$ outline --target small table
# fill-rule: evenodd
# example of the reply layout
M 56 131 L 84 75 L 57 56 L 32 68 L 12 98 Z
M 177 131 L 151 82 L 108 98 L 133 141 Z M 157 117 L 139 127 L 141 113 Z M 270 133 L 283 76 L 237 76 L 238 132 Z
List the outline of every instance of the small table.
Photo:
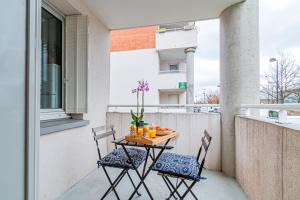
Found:
M 169 141 L 177 136 L 177 134 L 175 131 L 171 133 L 163 136 L 157 136 L 154 138 L 136 138 L 136 140 L 132 140 L 128 136 L 126 140 L 126 137 L 112 141 L 114 143 L 117 145 L 123 146 L 122 147 L 129 160 L 132 164 L 135 171 L 140 179 L 140 181 L 134 191 L 128 199 L 132 199 L 135 194 L 138 190 L 141 185 L 143 184 L 150 198 L 153 199 L 153 198 L 149 190 L 144 181 L 147 176 L 165 149 L 169 150 L 173 148 L 173 146 L 168 146 Z M 125 146 L 127 146 L 142 147 L 146 149 L 147 153 L 146 159 L 144 165 L 142 174 L 139 173 L 138 169 L 134 166 L 131 158 Z M 146 171 L 146 166 L 149 156 L 150 156 L 153 162 L 152 163 Z M 159 152 L 156 157 L 155 154 L 154 149 L 159 149 Z M 152 149 L 153 153 L 152 152 L 153 155 L 150 154 L 150 149 Z M 161 145 L 160 146 L 161 143 L 165 143 Z

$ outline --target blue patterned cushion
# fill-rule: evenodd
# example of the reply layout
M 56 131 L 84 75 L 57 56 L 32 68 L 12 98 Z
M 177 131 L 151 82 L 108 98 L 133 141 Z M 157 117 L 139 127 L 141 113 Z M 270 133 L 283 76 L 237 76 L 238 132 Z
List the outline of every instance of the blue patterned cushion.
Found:
M 129 168 L 133 169 L 133 167 L 128 158 L 126 154 L 122 148 L 119 148 L 114 150 L 98 161 L 98 165 L 111 166 L 111 167 L 124 168 Z M 126 148 L 130 156 L 133 161 L 135 167 L 138 168 L 143 162 L 146 158 L 146 154 L 147 154 L 145 150 L 143 150 L 135 148 Z
M 176 176 L 190 179 L 198 181 L 200 180 L 200 176 L 198 176 L 199 166 L 199 164 L 195 156 L 184 155 L 180 155 L 175 153 L 163 153 L 155 164 L 153 168 L 153 170 L 157 171 L 161 173 L 168 174 Z

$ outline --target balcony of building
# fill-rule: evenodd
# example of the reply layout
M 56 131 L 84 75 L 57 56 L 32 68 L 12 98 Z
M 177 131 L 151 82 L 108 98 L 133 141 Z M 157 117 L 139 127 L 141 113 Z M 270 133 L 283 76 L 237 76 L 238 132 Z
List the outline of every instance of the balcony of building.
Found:
M 208 108 L 219 107 L 219 105 L 184 105 L 167 104 L 163 105 L 151 105 L 145 106 L 146 113 L 144 119 L 148 122 L 171 128 L 179 133 L 178 137 L 169 144 L 175 147 L 171 152 L 187 155 L 194 155 L 197 153 L 203 132 L 206 130 L 210 133 L 213 139 L 206 161 L 204 175 L 205 179 L 200 181 L 193 190 L 197 198 L 217 199 L 297 199 L 299 182 L 295 173 L 299 173 L 299 160 L 300 122 L 282 121 L 278 122 L 279 119 L 273 119 L 258 115 L 257 110 L 263 109 L 282 110 L 300 110 L 300 105 L 271 105 L 267 106 L 257 105 L 241 105 L 240 114 L 235 116 L 235 128 L 236 140 L 235 144 L 236 152 L 236 162 L 235 166 L 236 170 L 236 178 L 232 178 L 221 172 L 222 168 L 221 164 L 224 151 L 221 144 L 221 114 L 218 112 L 210 112 Z M 104 173 L 102 169 L 96 169 L 80 180 L 71 188 L 62 194 L 58 199 L 63 200 L 97 199 L 101 197 L 109 186 Z M 119 138 L 128 134 L 128 125 L 132 121 L 129 110 L 135 108 L 135 105 L 110 105 L 106 114 L 106 125 L 114 125 Z M 156 172 L 152 171 L 145 181 L 153 193 L 154 199 L 164 199 L 168 197 L 169 193 L 168 189 L 161 178 Z M 127 177 L 118 185 L 117 189 L 122 199 L 127 199 L 133 190 Z M 109 153 L 114 147 L 109 137 L 106 141 L 106 147 Z M 188 107 L 201 109 L 205 111 L 195 113 L 187 112 Z M 139 189 L 143 195 L 137 199 L 149 199 L 144 188 Z M 110 169 L 109 172 L 114 178 L 118 174 L 116 169 Z M 114 193 L 111 192 L 106 199 L 115 199 Z M 138 181 L 138 177 L 131 171 L 134 181 Z M 191 199 L 194 197 L 190 194 L 186 199 Z
M 193 47 L 197 46 L 197 31 L 195 26 L 194 23 L 184 23 L 179 24 L 176 24 L 161 26 L 160 25 L 156 34 L 156 48 L 160 53 L 166 50 L 184 49 L 189 47 Z
M 178 24 L 173 24 L 169 25 L 159 26 L 158 30 L 156 34 L 156 49 L 158 52 L 161 61 L 168 62 L 166 61 L 175 60 L 185 60 L 186 58 L 186 54 L 185 49 L 192 47 L 197 47 L 197 30 L 195 27 L 194 23 L 176 23 Z
M 89 99 L 88 114 L 78 115 L 89 120 L 90 124 L 81 128 L 67 130 L 60 133 L 40 136 L 40 177 L 40 199 L 99 199 L 110 185 L 102 170 L 96 168 L 97 153 L 91 130 L 95 126 L 114 125 L 118 138 L 128 135 L 131 118 L 129 111 L 137 105 L 125 105 L 133 101 L 137 98 L 121 87 L 131 88 L 129 81 L 121 81 L 121 76 L 128 76 L 134 80 L 146 74 L 146 79 L 152 80 L 156 93 L 148 97 L 159 99 L 158 105 L 146 105 L 145 121 L 176 130 L 180 135 L 170 143 L 175 148 L 171 151 L 181 154 L 196 155 L 204 130 L 208 131 L 213 139 L 205 164 L 204 178 L 193 190 L 198 198 L 218 199 L 296 199 L 299 195 L 299 183 L 297 175 L 299 171 L 299 129 L 297 124 L 284 123 L 285 116 L 279 115 L 279 123 L 272 119 L 262 118 L 249 110 L 261 109 L 257 104 L 259 88 L 258 35 L 255 3 L 250 3 L 245 7 L 229 7 L 233 1 L 228 4 L 221 2 L 218 9 L 212 5 L 218 1 L 211 1 L 205 6 L 210 8 L 211 16 L 204 12 L 190 10 L 191 18 L 178 18 L 168 11 L 171 19 L 167 22 L 152 13 L 154 8 L 142 9 L 148 17 L 141 23 L 135 9 L 129 8 L 121 1 L 113 14 L 109 8 L 114 5 L 111 0 L 98 2 L 86 1 L 88 7 L 96 16 L 85 10 L 94 20 L 89 24 L 95 24 L 89 30 L 90 52 L 107 52 L 109 45 L 100 48 L 95 44 L 102 44 L 98 36 L 108 37 L 108 32 L 98 20 L 99 18 L 110 30 L 122 28 L 159 24 L 174 24 L 174 22 L 218 17 L 222 17 L 221 30 L 221 96 L 222 100 L 221 105 L 188 105 L 184 100 L 191 85 L 186 84 L 187 64 L 193 65 L 193 54 L 197 45 L 197 30 L 189 24 L 169 25 L 161 26 L 156 35 L 156 48 L 146 54 L 147 60 L 131 52 L 117 59 L 121 64 L 128 62 L 130 55 L 135 58 L 128 67 L 110 68 L 108 60 L 93 53 L 89 59 L 91 66 L 88 77 Z M 151 172 L 146 181 L 155 199 L 167 198 L 170 193 L 156 172 Z M 124 178 L 117 189 L 122 199 L 127 199 L 133 190 L 128 179 Z M 101 152 L 108 153 L 113 149 L 112 139 L 107 139 L 101 143 Z M 299 110 L 299 104 L 289 107 L 272 107 L 282 113 L 283 109 Z M 111 97 L 122 101 L 123 105 L 108 105 Z M 235 15 L 246 15 L 246 19 L 252 22 L 244 26 L 245 22 Z M 142 186 L 140 199 L 149 199 Z M 117 169 L 108 170 L 114 178 L 117 174 Z M 145 7 L 140 1 L 135 1 L 135 6 Z M 114 193 L 110 193 L 107 199 L 115 199 Z M 157 64 L 156 60 L 160 60 L 158 67 L 153 68 L 149 67 Z M 241 26 L 244 31 L 236 33 L 232 30 L 240 30 Z M 138 178 L 130 172 L 137 183 Z M 180 83 L 185 83 L 183 88 L 180 87 Z M 113 75 L 108 81 L 109 73 Z M 73 98 L 80 102 L 81 98 Z M 121 8 L 127 8 L 125 13 Z M 210 109 L 215 106 L 219 109 Z M 126 18 L 125 23 L 120 23 Z M 137 73 L 138 69 L 144 69 Z M 155 53 L 158 52 L 159 59 Z
M 247 198 L 245 194 L 241 189 L 237 182 L 233 179 L 224 175 L 224 174 L 215 171 L 205 170 L 204 173 L 204 177 L 210 177 L 206 181 L 195 186 L 194 190 L 195 195 L 200 199 L 215 199 L 230 200 L 234 199 L 241 200 L 246 200 Z M 60 200 L 87 200 L 100 199 L 102 194 L 104 194 L 106 187 L 99 187 L 99 185 L 106 186 L 107 184 L 105 180 L 106 178 L 103 172 L 98 170 L 94 170 L 73 187 L 57 199 Z M 148 178 L 147 181 L 150 190 L 156 192 L 153 192 L 153 199 L 164 199 L 168 196 L 168 192 L 166 187 L 164 183 L 160 177 L 155 173 L 151 173 Z M 122 199 L 129 199 L 129 193 L 127 192 L 133 190 L 129 186 L 130 183 L 129 180 L 125 180 L 119 184 L 118 187 L 119 194 Z M 143 195 L 135 198 L 141 200 L 147 200 L 150 198 L 146 195 L 146 192 L 142 187 L 140 191 Z M 112 192 L 107 196 L 107 200 L 112 200 L 117 199 Z M 113 169 L 110 172 L 115 178 L 118 174 L 117 170 Z M 193 199 L 193 196 L 189 195 L 186 199 Z M 219 188 L 219 191 L 216 193 L 214 188 Z M 137 177 L 133 177 L 134 181 L 138 181 Z
M 0 23 L 3 27 L 0 49 L 4 56 L 0 74 L 1 86 L 1 152 L 1 165 L 0 194 L 1 199 L 33 199 L 50 200 L 59 198 L 64 199 L 99 199 L 109 184 L 101 170 L 97 168 L 98 155 L 92 132 L 94 127 L 115 125 L 117 137 L 127 135 L 131 120 L 129 110 L 137 105 L 110 105 L 110 73 L 117 73 L 121 76 L 128 76 L 134 82 L 143 77 L 125 69 L 113 72 L 110 68 L 110 30 L 147 26 L 155 24 L 170 24 L 178 22 L 220 18 L 220 83 L 221 97 L 220 105 L 201 105 L 185 104 L 147 105 L 145 120 L 175 130 L 180 134 L 172 142 L 173 152 L 192 155 L 196 154 L 204 130 L 208 131 L 213 138 L 205 164 L 204 178 L 193 189 L 198 198 L 215 199 L 300 199 L 299 180 L 300 168 L 299 157 L 300 131 L 299 124 L 289 121 L 286 110 L 299 111 L 300 105 L 273 105 L 265 107 L 259 104 L 259 61 L 258 0 L 229 0 L 225 1 L 213 0 L 166 1 L 117 0 L 113 1 L 71 0 L 49 0 L 43 8 L 40 1 L 5 1 L 4 6 L 0 7 L 2 19 Z M 81 122 L 75 126 L 59 120 L 62 124 L 52 123 L 57 129 L 43 133 L 43 118 L 39 115 L 50 114 L 42 111 L 40 103 L 41 95 L 56 96 L 49 91 L 41 94 L 41 65 L 64 60 L 66 70 L 61 70 L 58 74 L 60 86 L 66 90 L 60 90 L 59 110 L 53 109 L 52 116 L 61 117 L 64 112 L 72 123 Z M 42 11 L 46 6 L 54 12 L 43 19 L 50 31 L 54 31 L 51 26 L 60 26 L 58 34 L 45 35 L 57 42 L 66 39 L 65 46 L 49 45 L 59 49 L 60 54 L 49 59 L 41 55 L 42 49 L 41 37 Z M 162 185 L 156 173 L 152 172 L 146 181 L 157 200 L 168 196 L 167 188 Z M 163 41 L 159 47 L 160 57 L 177 56 L 176 47 L 182 48 L 179 56 L 188 56 L 192 59 L 194 48 L 186 49 L 178 43 L 169 50 L 165 49 Z M 124 200 L 133 191 L 126 177 L 117 188 Z M 130 89 L 121 91 L 117 86 L 128 84 L 117 80 L 115 97 L 124 102 L 131 93 Z M 257 109 L 270 109 L 279 111 L 278 119 L 263 118 L 257 113 Z M 101 142 L 101 152 L 108 154 L 112 148 L 111 138 Z M 164 34 L 173 34 L 180 40 L 176 32 L 183 35 L 196 33 L 192 30 L 167 31 L 159 34 L 162 39 Z M 204 107 L 219 107 L 221 112 L 204 112 L 194 113 Z M 175 92 L 170 90 L 178 86 L 176 82 L 165 79 L 166 84 L 170 82 L 172 85 L 161 92 Z M 135 64 L 144 68 L 141 57 Z M 141 188 L 142 199 L 148 196 Z M 170 101 L 175 103 L 176 96 L 170 96 Z M 183 110 L 181 112 L 170 112 L 174 108 Z M 193 87 L 189 83 L 185 92 Z M 112 169 L 111 173 L 116 176 L 116 170 Z M 109 199 L 116 199 L 111 193 Z M 191 45 L 196 41 L 192 38 Z M 55 52 L 50 49 L 49 54 Z M 41 63 L 44 58 L 47 62 Z M 133 175 L 135 182 L 137 177 Z

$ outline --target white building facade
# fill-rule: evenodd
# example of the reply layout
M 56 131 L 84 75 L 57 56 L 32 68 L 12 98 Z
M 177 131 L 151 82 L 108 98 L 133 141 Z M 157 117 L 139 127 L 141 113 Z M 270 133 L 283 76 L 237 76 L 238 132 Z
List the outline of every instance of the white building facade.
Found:
M 139 32 L 139 29 L 132 29 L 132 35 L 126 36 L 132 40 L 121 50 L 113 51 L 111 52 L 110 97 L 110 104 L 115 105 L 128 105 L 136 103 L 136 95 L 131 94 L 131 90 L 137 85 L 137 81 L 143 79 L 148 81 L 150 85 L 150 91 L 146 94 L 145 103 L 147 105 L 170 104 L 187 104 L 187 88 L 185 87 L 187 83 L 187 54 L 186 49 L 191 48 L 196 49 L 197 45 L 197 31 L 195 28 L 194 23 L 182 23 L 178 24 L 157 27 L 156 33 L 149 33 L 154 34 L 155 40 L 155 45 L 151 48 L 143 47 L 141 48 L 136 45 L 128 51 L 126 48 L 130 47 L 131 43 L 135 44 L 139 42 L 139 34 L 134 33 L 134 31 Z M 121 32 L 116 34 L 123 34 Z M 193 56 L 189 59 L 193 59 Z

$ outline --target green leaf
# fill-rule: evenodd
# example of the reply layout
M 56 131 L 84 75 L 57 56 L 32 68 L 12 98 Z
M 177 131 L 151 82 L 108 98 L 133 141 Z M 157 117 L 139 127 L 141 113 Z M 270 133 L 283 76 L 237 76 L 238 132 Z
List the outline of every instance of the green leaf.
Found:
M 144 115 L 144 108 L 141 109 L 141 114 L 139 118 L 139 122 L 140 121 L 143 119 Z
M 134 114 L 132 110 L 131 111 L 131 115 L 132 119 L 136 122 L 138 117 Z

